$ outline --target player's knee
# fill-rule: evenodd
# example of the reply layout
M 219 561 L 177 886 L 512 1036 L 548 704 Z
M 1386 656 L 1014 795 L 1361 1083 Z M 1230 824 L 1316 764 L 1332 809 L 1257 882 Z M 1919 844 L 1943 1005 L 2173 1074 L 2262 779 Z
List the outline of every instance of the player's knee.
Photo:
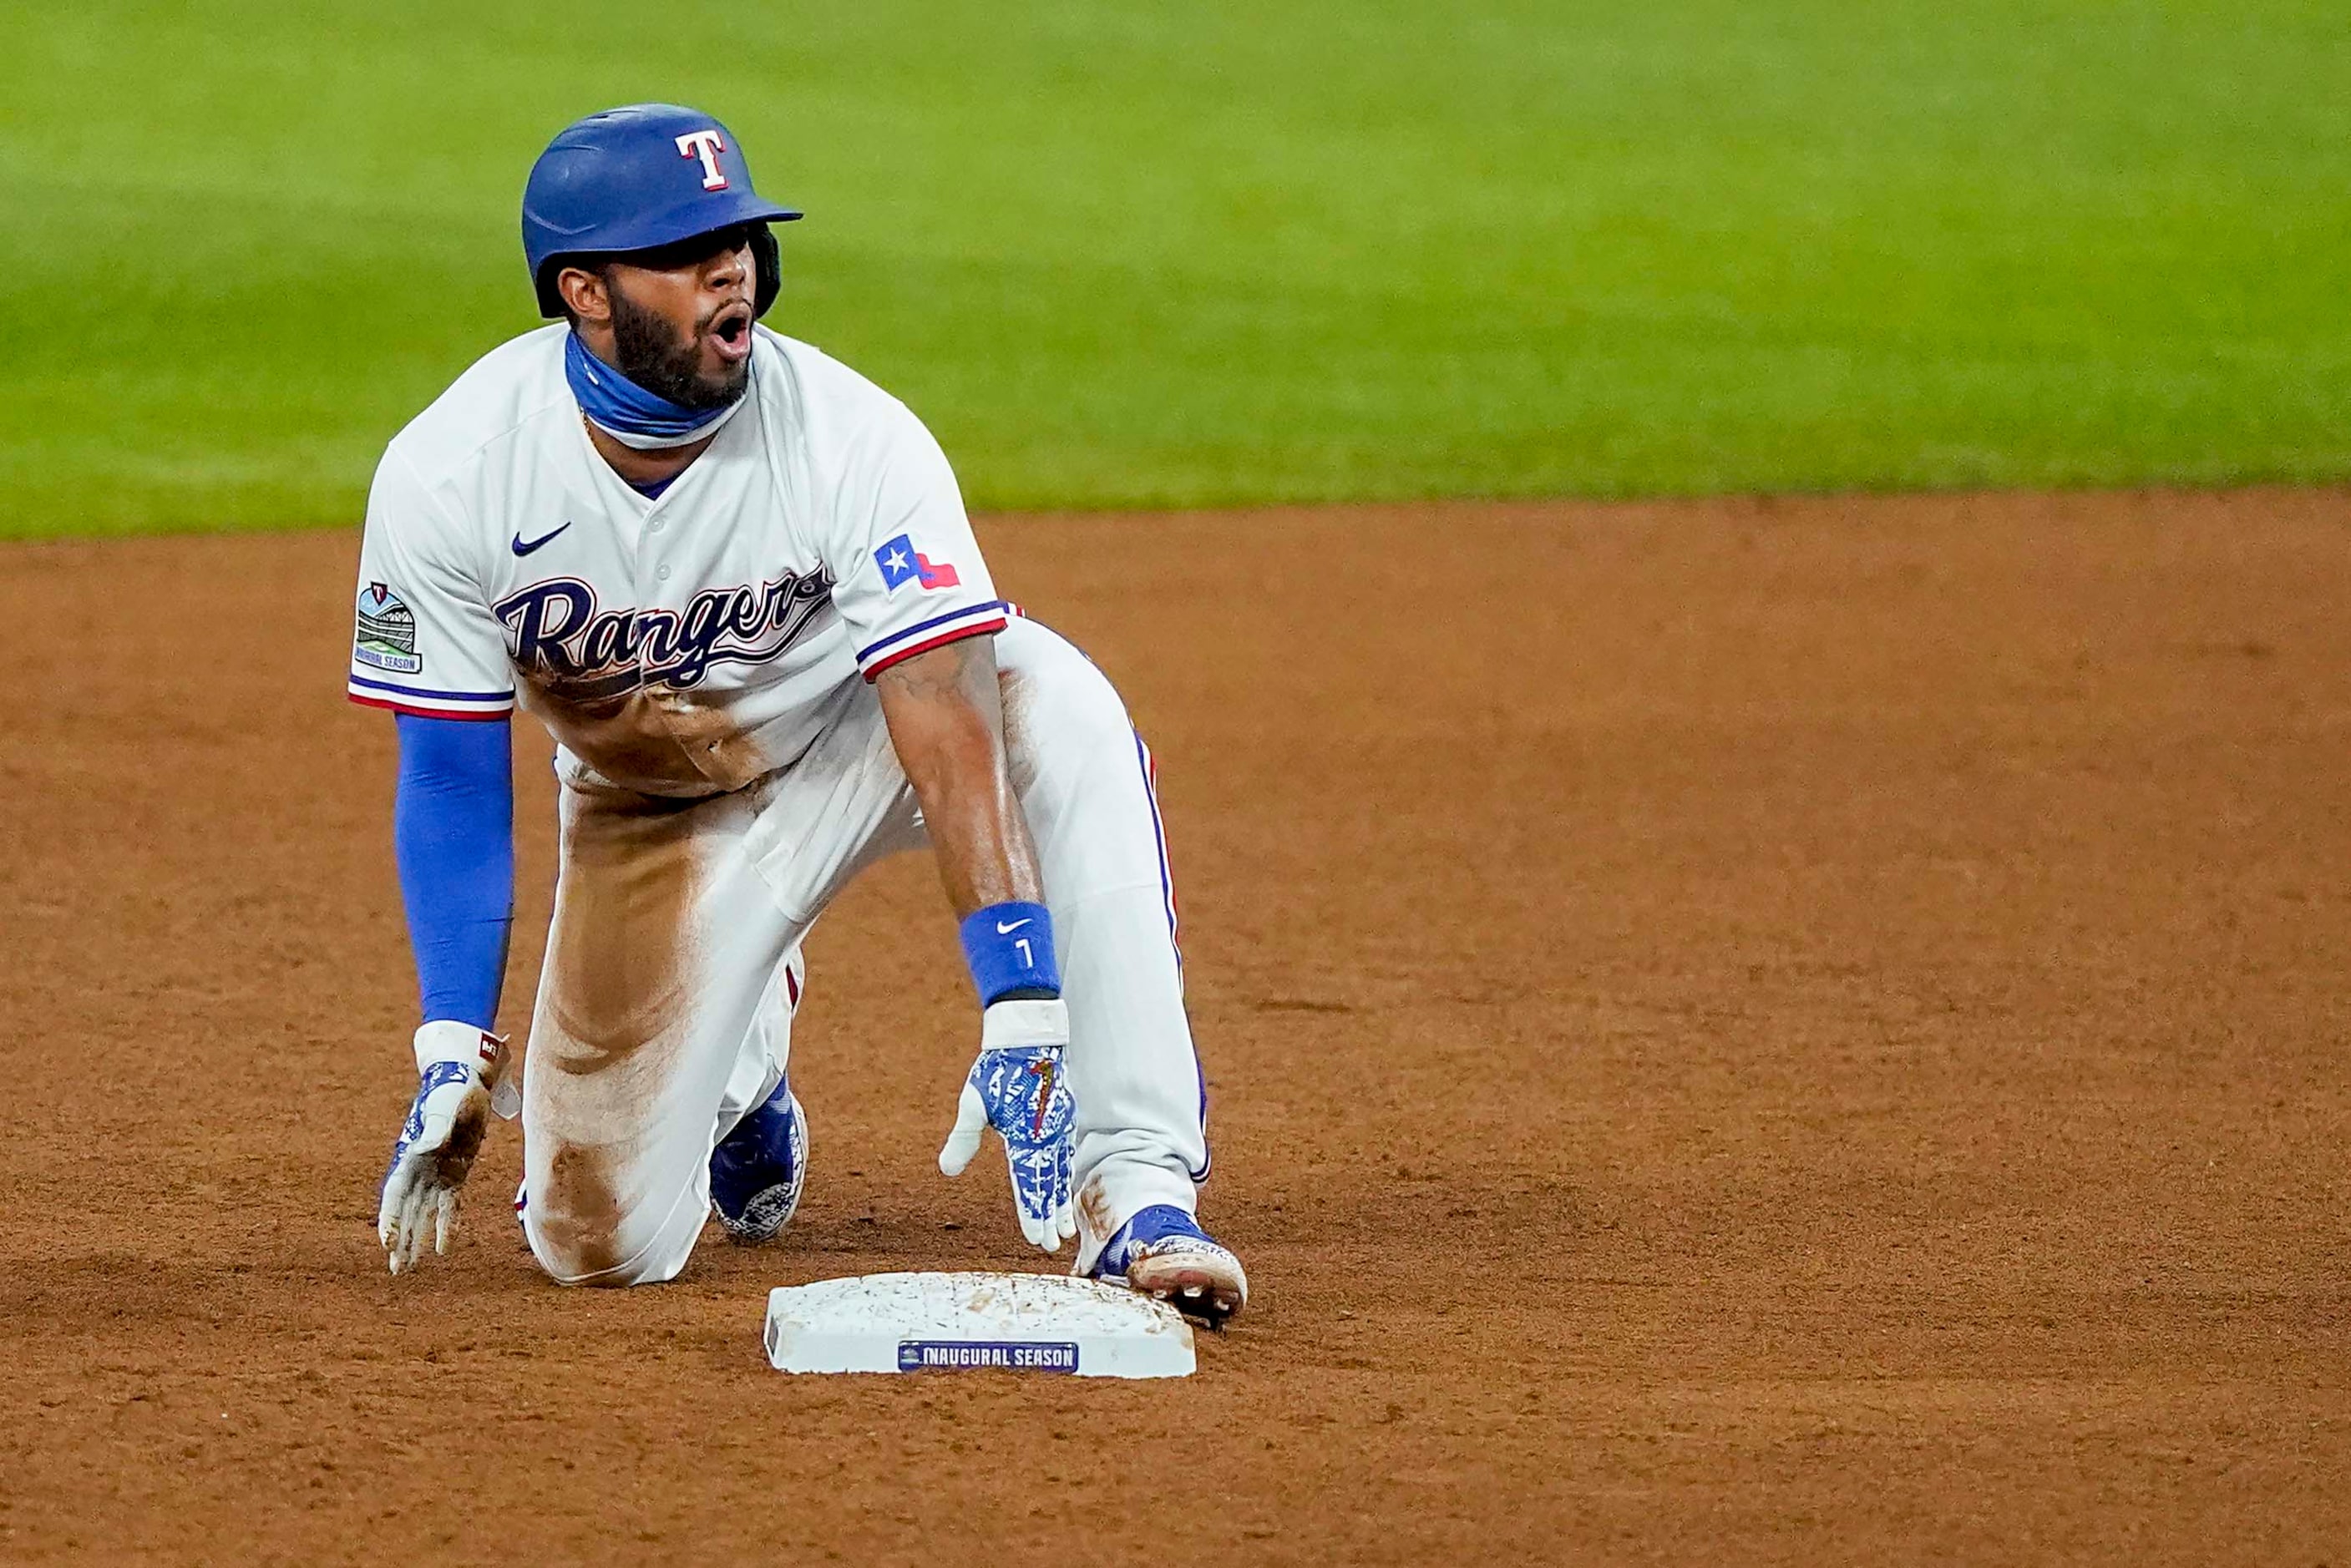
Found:
M 534 1258 L 552 1280 L 567 1285 L 621 1286 L 667 1282 L 681 1272 L 702 1226 L 703 1210 L 691 1204 L 692 1193 L 654 1194 L 640 1187 L 632 1192 L 587 1159 L 565 1159 L 566 1150 L 559 1151 L 552 1170 L 531 1185 L 524 1199 L 523 1224 Z
M 1137 745 L 1133 725 L 1121 697 L 1102 672 L 1071 649 L 1066 658 L 1040 660 L 1004 672 L 1005 721 L 1008 745 L 1040 771 L 1053 771 L 1102 756 L 1123 759 L 1134 756 Z
M 683 1253 L 665 1257 L 657 1247 L 641 1247 L 632 1255 L 623 1255 L 599 1239 L 583 1245 L 569 1238 L 532 1235 L 533 1256 L 551 1280 L 562 1285 L 609 1288 L 665 1282 L 674 1278 L 685 1261 Z

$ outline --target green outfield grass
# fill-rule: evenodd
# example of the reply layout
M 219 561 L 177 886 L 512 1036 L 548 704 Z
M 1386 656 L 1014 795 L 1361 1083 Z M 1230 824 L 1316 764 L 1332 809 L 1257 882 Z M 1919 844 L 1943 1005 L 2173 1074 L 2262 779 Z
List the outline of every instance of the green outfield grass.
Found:
M 2351 472 L 2351 31 L 2339 1 L 1654 0 L 1649 4 L 1220 0 L 980 6 L 926 0 L 809 5 L 133 4 L 77 2 L 0 19 L 0 535 L 349 523 L 381 443 L 478 352 L 534 321 L 519 259 L 515 205 L 529 159 L 569 118 L 619 100 L 683 99 L 733 122 L 764 188 L 803 203 L 775 327 L 820 344 L 907 399 L 942 436 L 977 506 L 1094 506 L 1384 497 L 2343 478 Z

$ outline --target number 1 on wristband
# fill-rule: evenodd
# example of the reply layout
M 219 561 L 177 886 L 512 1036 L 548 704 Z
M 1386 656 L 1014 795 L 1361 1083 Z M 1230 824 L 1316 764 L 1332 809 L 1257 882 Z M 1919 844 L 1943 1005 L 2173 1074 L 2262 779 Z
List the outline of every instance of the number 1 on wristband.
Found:
M 961 923 L 959 936 L 976 988 L 984 1007 L 1009 994 L 1059 997 L 1061 985 L 1050 913 L 1041 903 L 1008 900 L 977 910 Z

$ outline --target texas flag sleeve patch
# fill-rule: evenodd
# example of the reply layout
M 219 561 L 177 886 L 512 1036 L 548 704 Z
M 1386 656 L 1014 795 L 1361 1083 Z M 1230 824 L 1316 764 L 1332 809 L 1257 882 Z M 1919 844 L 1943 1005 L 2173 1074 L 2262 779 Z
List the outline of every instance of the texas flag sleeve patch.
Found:
M 967 527 L 952 526 L 942 517 L 927 532 L 910 527 L 870 549 L 875 571 L 853 570 L 837 590 L 835 603 L 857 641 L 854 658 L 869 681 L 895 664 L 963 639 L 997 633 L 1006 627 L 1009 607 L 995 597 L 987 567 Z M 935 555 L 915 547 L 919 536 Z
M 953 564 L 933 561 L 914 547 L 909 535 L 902 534 L 882 544 L 873 553 L 886 594 L 893 598 L 900 590 L 912 584 L 924 593 L 962 586 L 960 577 Z

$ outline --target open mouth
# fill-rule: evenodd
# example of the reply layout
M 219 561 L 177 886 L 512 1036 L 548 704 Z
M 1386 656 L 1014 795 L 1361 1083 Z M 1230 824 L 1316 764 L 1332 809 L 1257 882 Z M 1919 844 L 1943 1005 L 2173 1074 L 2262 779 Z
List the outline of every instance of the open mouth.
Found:
M 749 357 L 752 345 L 752 313 L 748 305 L 727 306 L 713 319 L 710 333 L 715 347 L 721 359 L 728 363 L 738 363 Z

